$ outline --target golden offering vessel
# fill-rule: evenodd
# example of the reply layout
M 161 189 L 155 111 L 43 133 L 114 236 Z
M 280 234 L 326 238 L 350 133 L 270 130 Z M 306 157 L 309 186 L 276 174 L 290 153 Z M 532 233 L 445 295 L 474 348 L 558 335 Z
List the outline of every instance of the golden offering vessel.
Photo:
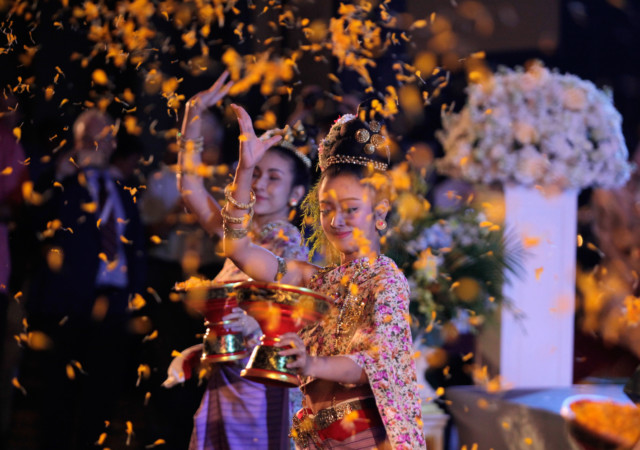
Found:
M 296 332 L 324 317 L 330 310 L 333 304 L 332 299 L 309 289 L 284 284 L 248 281 L 233 286 L 240 307 L 257 320 L 263 333 L 260 339 L 260 345 L 256 346 L 246 367 L 241 373 L 243 377 L 260 383 L 285 387 L 297 387 L 299 383 L 296 370 L 287 368 L 286 364 L 293 360 L 291 356 L 285 357 L 278 354 L 287 347 L 279 348 L 274 346 L 282 334 L 289 332 Z
M 232 321 L 226 321 L 222 318 L 233 311 L 238 305 L 234 288 L 239 282 L 218 283 L 213 281 L 192 278 L 184 282 L 175 284 L 174 291 L 183 293 L 183 300 L 191 307 L 205 316 L 206 333 L 203 338 L 203 349 L 201 361 L 216 363 L 238 360 L 245 358 L 249 353 L 245 346 L 245 342 L 242 333 L 233 332 L 229 327 Z

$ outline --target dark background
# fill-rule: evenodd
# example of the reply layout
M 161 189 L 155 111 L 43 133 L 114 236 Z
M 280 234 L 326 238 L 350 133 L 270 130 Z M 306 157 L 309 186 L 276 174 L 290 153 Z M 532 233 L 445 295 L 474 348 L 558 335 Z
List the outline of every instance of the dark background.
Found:
M 270 48 L 274 54 L 288 55 L 306 41 L 299 30 L 267 24 L 271 20 L 277 22 L 279 13 L 285 9 L 293 9 L 295 16 L 326 21 L 338 11 L 338 2 L 288 1 L 261 14 L 263 3 L 255 2 L 256 8 L 248 8 L 245 2 L 237 2 L 238 14 L 227 13 L 225 25 L 220 28 L 213 25 L 210 37 L 189 49 L 182 46 L 181 35 L 189 28 L 164 19 L 158 12 L 150 17 L 148 27 L 155 31 L 155 37 L 149 40 L 147 58 L 139 65 L 131 62 L 117 68 L 87 36 L 89 24 L 81 20 L 73 20 L 70 8 L 62 8 L 58 1 L 22 2 L 19 12 L 9 14 L 13 2 L 5 2 L 5 16 L 2 22 L 6 46 L 9 31 L 17 37 L 15 43 L 0 55 L 0 80 L 5 91 L 13 90 L 19 99 L 22 118 L 22 143 L 31 159 L 31 171 L 38 173 L 38 156 L 50 154 L 64 138 L 71 143 L 69 127 L 80 111 L 104 96 L 121 96 L 126 87 L 135 95 L 135 103 L 128 106 L 113 100 L 107 109 L 115 118 L 134 115 L 141 127 L 145 156 L 160 156 L 166 148 L 161 132 L 178 126 L 176 113 L 167 114 L 166 99 L 159 93 L 149 94 L 150 71 L 163 74 L 165 79 L 174 76 L 182 80 L 176 92 L 187 99 L 196 92 L 209 86 L 225 67 L 219 57 L 230 46 L 242 54 L 252 54 Z M 636 1 L 572 1 L 546 0 L 533 4 L 523 1 L 396 1 L 388 5 L 398 19 L 398 28 L 386 30 L 401 32 L 404 24 L 436 14 L 435 25 L 411 31 L 411 41 L 390 47 L 372 71 L 373 87 L 381 93 L 387 85 L 398 84 L 390 67 L 396 61 L 412 64 L 419 53 L 430 52 L 438 66 L 451 72 L 451 81 L 425 110 L 424 120 L 409 129 L 400 125 L 404 138 L 429 139 L 439 124 L 440 105 L 455 102 L 460 106 L 464 99 L 465 73 L 472 65 L 470 55 L 481 51 L 485 52 L 484 62 L 491 67 L 521 65 L 533 58 L 542 59 L 548 66 L 591 80 L 598 86 L 612 88 L 616 106 L 624 118 L 623 125 L 629 149 L 634 149 L 639 139 L 640 58 L 636 56 L 640 37 L 640 7 Z M 244 105 L 255 115 L 270 109 L 276 112 L 281 125 L 300 99 L 299 94 L 306 85 L 317 84 L 328 94 L 354 94 L 361 99 L 366 96 L 363 86 L 349 69 L 340 70 L 336 61 L 326 50 L 321 62 L 306 54 L 298 60 L 299 73 L 287 85 L 293 94 L 264 96 L 255 88 L 233 100 Z M 187 68 L 201 53 L 200 44 L 207 45 L 210 59 L 207 68 L 194 76 Z M 241 40 L 233 31 L 239 23 L 255 25 L 255 33 Z M 92 83 L 91 72 L 103 68 L 110 78 L 107 87 Z M 44 100 L 46 86 L 55 86 L 55 93 L 50 101 Z M 341 83 L 334 83 L 326 76 L 330 73 L 336 74 Z M 235 148 L 231 146 L 224 151 L 232 161 Z M 90 55 L 93 50 L 95 54 L 82 66 L 82 57 Z M 155 120 L 156 137 L 148 129 Z M 154 168 L 152 164 L 141 168 L 147 172 Z M 265 38 L 277 38 L 265 46 Z M 117 2 L 105 2 L 112 9 Z M 26 56 L 37 47 L 34 56 Z M 428 83 L 422 89 L 432 90 Z

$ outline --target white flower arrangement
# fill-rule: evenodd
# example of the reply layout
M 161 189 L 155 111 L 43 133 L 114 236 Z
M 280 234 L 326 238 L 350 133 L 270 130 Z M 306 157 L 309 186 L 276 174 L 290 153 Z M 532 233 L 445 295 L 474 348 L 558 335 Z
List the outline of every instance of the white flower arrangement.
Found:
M 488 184 L 496 182 L 526 185 L 556 186 L 563 189 L 579 189 L 589 187 L 611 188 L 621 186 L 629 179 L 632 167 L 627 161 L 628 152 L 621 129 L 621 116 L 613 105 L 610 94 L 598 89 L 590 82 L 573 75 L 550 71 L 538 61 L 525 70 L 521 68 L 514 70 L 502 68 L 486 80 L 467 86 L 468 101 L 459 113 L 443 112 L 443 129 L 438 132 L 438 138 L 443 145 L 445 156 L 438 161 L 438 169 L 443 173 L 475 183 Z

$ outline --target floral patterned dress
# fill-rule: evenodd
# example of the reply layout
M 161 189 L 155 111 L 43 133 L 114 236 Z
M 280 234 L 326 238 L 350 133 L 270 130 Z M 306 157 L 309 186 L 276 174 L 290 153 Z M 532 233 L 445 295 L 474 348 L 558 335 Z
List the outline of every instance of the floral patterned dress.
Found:
M 407 280 L 392 260 L 384 255 L 370 262 L 368 258 L 358 259 L 335 268 L 322 269 L 311 280 L 308 287 L 327 296 L 334 298 L 338 313 L 329 315 L 319 322 L 304 329 L 300 333 L 310 355 L 327 356 L 346 355 L 365 370 L 390 442 L 394 449 L 426 448 L 422 428 L 420 400 L 418 396 L 415 366 L 412 356 L 412 343 L 408 320 L 409 290 Z M 313 380 L 307 376 L 302 385 Z
M 290 449 L 291 445 L 288 434 L 292 413 L 301 407 L 301 395 L 299 390 L 267 386 L 242 378 L 239 373 L 247 364 L 246 360 L 216 365 L 213 370 L 200 406 L 194 417 L 194 427 L 189 448 L 192 450 L 241 448 L 262 449 Z M 307 260 L 308 250 L 303 244 L 299 230 L 289 222 L 280 221 L 268 224 L 252 235 L 253 242 L 268 249 L 278 256 L 289 259 Z M 235 266 L 231 260 L 227 259 L 222 269 L 213 281 L 222 282 L 248 280 L 248 276 Z M 248 339 L 247 346 L 257 343 L 257 339 Z

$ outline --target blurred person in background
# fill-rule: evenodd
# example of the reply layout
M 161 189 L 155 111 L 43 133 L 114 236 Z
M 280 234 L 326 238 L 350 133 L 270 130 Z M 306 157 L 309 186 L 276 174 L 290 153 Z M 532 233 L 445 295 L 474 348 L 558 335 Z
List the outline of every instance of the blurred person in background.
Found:
M 118 183 L 129 188 L 136 188 L 138 191 L 143 184 L 142 175 L 140 169 L 140 161 L 143 156 L 142 140 L 137 136 L 126 131 L 124 127 L 120 127 L 117 136 L 117 146 L 110 159 L 109 167 L 109 171 L 113 179 Z
M 22 183 L 28 179 L 24 150 L 14 134 L 14 128 L 17 124 L 16 110 L 17 104 L 13 98 L 0 96 L 0 338 L 0 362 L 3 362 L 3 347 L 9 297 L 9 284 L 11 269 L 11 261 L 9 249 L 9 237 L 11 223 L 15 216 L 17 207 L 22 203 L 22 193 L 21 189 Z
M 640 330 L 637 326 L 640 320 L 640 218 L 640 145 L 631 156 L 636 167 L 629 181 L 620 189 L 592 189 L 589 202 L 579 210 L 579 231 L 586 243 L 578 248 L 580 267 L 577 278 L 578 293 L 576 309 L 577 324 L 576 329 L 576 360 L 574 377 L 576 381 L 588 377 L 606 379 L 624 378 L 630 376 L 634 368 L 640 361 Z
M 116 124 L 108 115 L 96 109 L 88 109 L 80 114 L 73 125 L 74 148 L 69 152 L 61 155 L 56 168 L 55 180 L 49 180 L 49 189 L 42 194 L 44 201 L 37 209 L 37 231 L 42 242 L 41 253 L 26 304 L 28 331 L 32 337 L 25 351 L 24 370 L 21 375 L 39 422 L 35 428 L 41 448 L 86 448 L 94 444 L 106 430 L 104 424 L 116 421 L 114 413 L 117 403 L 121 400 L 127 372 L 132 375 L 131 386 L 135 384 L 135 367 L 130 358 L 136 344 L 132 334 L 131 306 L 145 286 L 146 262 L 143 232 L 133 194 L 114 179 L 109 169 L 109 161 L 116 147 Z

